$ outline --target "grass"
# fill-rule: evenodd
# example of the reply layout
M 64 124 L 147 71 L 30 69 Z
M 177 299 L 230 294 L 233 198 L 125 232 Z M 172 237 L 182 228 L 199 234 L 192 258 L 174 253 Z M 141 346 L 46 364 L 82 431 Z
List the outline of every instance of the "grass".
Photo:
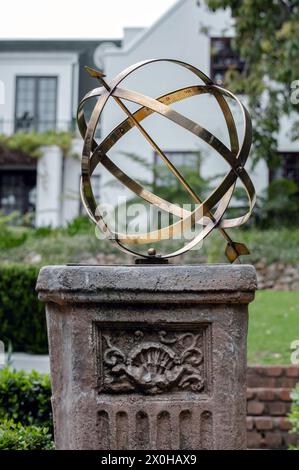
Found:
M 299 340 L 299 292 L 260 291 L 257 292 L 255 301 L 250 305 L 248 347 L 248 363 L 253 364 L 283 364 L 287 365 L 291 364 L 290 357 L 292 351 L 290 347 L 292 341 Z

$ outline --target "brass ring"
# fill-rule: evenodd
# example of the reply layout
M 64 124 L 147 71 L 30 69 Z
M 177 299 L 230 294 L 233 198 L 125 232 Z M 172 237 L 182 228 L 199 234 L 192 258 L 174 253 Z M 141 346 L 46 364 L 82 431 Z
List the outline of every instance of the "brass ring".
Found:
M 113 241 L 122 250 L 137 256 L 148 257 L 147 255 L 132 250 L 124 244 L 137 244 L 152 243 L 170 238 L 176 233 L 199 222 L 204 228 L 193 240 L 180 249 L 172 253 L 162 256 L 162 258 L 168 258 L 182 254 L 191 249 L 208 235 L 216 227 L 223 232 L 225 228 L 236 227 L 246 222 L 251 214 L 256 199 L 254 187 L 249 176 L 244 167 L 250 150 L 252 129 L 249 113 L 237 97 L 227 90 L 215 85 L 206 75 L 191 65 L 183 62 L 170 59 L 154 59 L 136 64 L 128 68 L 113 79 L 108 89 L 104 87 L 95 88 L 85 96 L 79 105 L 77 116 L 79 130 L 84 140 L 82 159 L 81 197 L 84 205 L 90 217 Z M 163 199 L 147 190 L 127 175 L 109 159 L 107 153 L 119 139 L 136 126 L 142 129 L 140 122 L 154 112 L 158 113 L 202 139 L 224 158 L 231 168 L 214 191 L 203 201 L 195 194 L 180 174 L 166 158 L 166 163 L 194 197 L 199 206 L 192 212 L 187 211 Z M 129 235 L 112 232 L 97 211 L 97 204 L 94 198 L 90 178 L 99 162 L 103 165 L 108 171 L 128 188 L 143 199 L 161 209 L 180 217 L 181 220 L 161 229 L 143 234 L 135 235 Z M 143 66 L 159 61 L 168 61 L 187 68 L 203 81 L 205 85 L 195 85 L 171 92 L 156 99 L 125 89 L 119 88 L 119 84 L 131 73 Z M 231 149 L 227 148 L 219 139 L 196 123 L 170 108 L 169 104 L 203 93 L 210 93 L 215 97 L 224 116 L 229 135 Z M 98 145 L 94 138 L 96 128 L 101 114 L 110 96 L 122 103 L 125 100 L 139 104 L 140 108 L 121 123 Z M 230 201 L 235 187 L 237 178 L 240 178 L 248 197 L 249 209 L 244 216 L 231 219 L 222 219 Z M 243 116 L 244 124 L 242 142 L 239 146 L 237 131 L 231 111 L 225 97 L 233 99 L 238 105 Z M 87 125 L 84 114 L 84 105 L 91 97 L 99 97 Z M 214 214 L 210 211 L 219 204 Z

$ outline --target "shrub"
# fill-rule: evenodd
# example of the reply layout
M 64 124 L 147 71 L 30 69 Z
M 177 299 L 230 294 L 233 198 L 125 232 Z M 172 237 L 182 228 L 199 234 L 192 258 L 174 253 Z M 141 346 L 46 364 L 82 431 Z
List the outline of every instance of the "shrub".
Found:
M 20 423 L 15 423 L 12 421 L 5 421 L 0 424 L 0 450 L 52 450 L 54 447 L 51 435 L 46 427 L 38 427 L 33 425 L 29 426 L 24 426 Z
M 47 353 L 47 345 L 46 322 L 43 304 L 38 300 L 35 288 L 38 271 L 36 267 L 22 265 L 18 266 L 8 266 L 0 267 L 0 338 L 5 342 L 11 341 L 13 350 L 36 353 Z
M 43 227 L 38 227 L 33 230 L 33 236 L 37 238 L 42 238 L 50 236 L 54 233 L 52 232 L 57 233 L 50 227 L 52 226 L 47 226 Z
M 291 413 L 289 415 L 289 421 L 291 422 L 292 426 L 291 433 L 298 433 L 299 435 L 299 384 L 297 384 L 296 388 L 292 391 L 291 396 L 291 397 L 293 401 L 291 409 Z M 290 449 L 295 450 L 299 450 L 299 444 L 298 442 L 297 446 L 291 446 Z
M 51 388 L 49 376 L 46 374 L 41 374 L 35 371 L 29 373 L 24 371 L 14 371 L 7 367 L 0 371 L 0 421 L 2 419 L 16 422 L 20 422 L 24 426 L 28 425 L 45 427 L 52 432 L 52 413 L 50 400 L 51 394 Z
M 66 231 L 68 235 L 73 236 L 81 233 L 87 233 L 92 231 L 93 226 L 91 222 L 87 216 L 79 216 L 75 218 L 70 222 L 69 222 L 66 228 Z
M 16 247 L 21 245 L 26 241 L 27 235 L 25 232 L 18 231 L 5 228 L 0 231 L 0 250 L 4 250 Z M 1 224 L 0 227 L 1 229 Z
M 42 154 L 42 147 L 55 145 L 59 147 L 65 155 L 70 152 L 73 136 L 71 132 L 58 131 L 35 132 L 37 131 L 27 132 L 22 132 L 20 131 L 8 136 L 0 134 L 0 145 L 5 151 L 5 149 L 22 152 L 31 158 L 39 158 Z
M 0 371 L 0 450 L 48 450 L 53 449 L 52 420 L 52 416 L 50 400 L 51 390 L 49 376 L 46 374 L 40 374 L 35 371 L 28 373 L 24 371 L 14 371 L 6 367 Z
M 297 183 L 289 179 L 283 178 L 271 182 L 261 198 L 260 198 L 258 206 L 254 212 L 256 225 L 262 228 L 267 228 L 271 227 L 275 228 L 288 227 L 298 227 L 299 195 Z
M 9 215 L 3 215 L 0 211 L 0 250 L 3 250 L 19 246 L 23 244 L 27 238 L 27 233 L 24 229 L 19 227 L 17 228 L 11 226 L 10 224 L 14 224 L 20 219 L 20 215 L 16 212 L 14 212 Z

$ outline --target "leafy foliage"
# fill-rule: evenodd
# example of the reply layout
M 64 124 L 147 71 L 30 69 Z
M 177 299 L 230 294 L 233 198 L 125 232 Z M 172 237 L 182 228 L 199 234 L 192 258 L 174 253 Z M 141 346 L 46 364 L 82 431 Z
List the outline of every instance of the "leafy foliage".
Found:
M 244 1 L 234 0 L 205 0 L 209 7 L 214 10 L 227 7 L 231 8 L 235 26 L 236 36 L 233 43 L 234 47 L 245 61 L 246 67 L 242 73 L 232 69 L 226 76 L 227 81 L 236 92 L 243 90 L 248 97 L 254 124 L 253 147 L 255 162 L 263 158 L 271 169 L 279 166 L 278 145 L 278 133 L 280 125 L 280 118 L 283 113 L 289 114 L 296 109 L 290 98 L 292 81 L 298 80 L 299 74 L 299 5 L 297 0 L 248 0 Z M 294 127 L 294 135 L 298 134 L 298 120 Z
M 13 326 L 16 317 L 11 314 L 8 306 L 1 305 L 2 299 L 1 285 L 4 286 L 1 276 L 5 275 L 6 281 L 5 288 L 9 296 L 16 295 L 13 284 L 13 278 L 9 279 L 5 273 L 11 268 L 13 273 L 18 269 L 25 284 L 26 269 L 33 270 L 37 274 L 40 266 L 48 264 L 83 263 L 96 263 L 99 255 L 101 263 L 105 262 L 105 257 L 109 255 L 106 263 L 126 263 L 131 262 L 131 258 L 127 258 L 123 253 L 115 249 L 109 240 L 100 240 L 95 237 L 93 225 L 86 221 L 77 228 L 71 227 L 72 236 L 67 234 L 68 228 L 62 229 L 51 229 L 47 227 L 40 229 L 25 229 L 26 237 L 23 243 L 18 246 L 0 250 L 0 300 L 0 336 L 7 327 L 8 319 L 11 326 L 9 330 L 14 339 Z M 294 265 L 299 265 L 299 229 L 292 226 L 295 218 L 289 215 L 288 228 L 277 223 L 275 228 L 269 228 L 267 220 L 263 216 L 263 211 L 259 209 L 256 214 L 258 228 L 250 226 L 234 230 L 230 232 L 235 240 L 242 241 L 249 247 L 251 254 L 246 257 L 246 261 L 255 263 L 262 258 L 266 263 L 280 261 Z M 178 262 L 205 263 L 227 262 L 223 254 L 225 242 L 216 230 L 204 243 L 200 251 L 192 251 L 179 259 Z M 36 324 L 43 319 L 43 312 L 41 304 L 37 302 L 34 287 L 35 281 L 32 277 L 30 288 L 31 308 L 29 300 L 23 318 L 27 317 L 30 311 L 34 316 L 34 327 L 39 329 Z M 169 240 L 157 245 L 157 250 L 172 251 L 179 247 L 178 241 Z M 38 350 L 32 347 L 34 352 L 40 352 L 44 351 L 39 342 Z M 5 321 L 3 324 L 3 312 L 7 312 Z M 31 255 L 36 256 L 36 260 L 30 260 Z M 20 286 L 21 278 L 17 282 L 17 286 Z M 14 304 L 19 308 L 18 301 Z M 21 301 L 22 311 L 24 305 Z M 10 301 L 11 307 L 14 303 Z M 29 343 L 33 344 L 31 338 Z M 23 339 L 21 345 L 24 345 Z
M 46 427 L 28 426 L 24 426 L 20 423 L 15 423 L 12 421 L 5 421 L 0 424 L 0 450 L 50 450 L 54 449 L 53 438 Z
M 297 387 L 292 391 L 291 396 L 291 397 L 293 401 L 291 409 L 291 413 L 289 415 L 289 421 L 291 422 L 292 426 L 291 432 L 299 434 L 299 384 L 297 384 Z M 290 448 L 293 450 L 299 450 L 299 445 L 297 446 L 291 446 Z
M 85 216 L 79 216 L 75 218 L 70 222 L 69 222 L 66 228 L 66 233 L 71 236 L 77 235 L 78 234 L 82 234 L 90 232 L 93 228 L 93 226 L 89 218 Z
M 48 374 L 40 374 L 35 371 L 29 373 L 22 371 L 15 371 L 6 367 L 0 371 L 0 450 L 48 450 L 53 449 L 52 413 L 50 400 L 51 392 L 50 380 Z
M 17 132 L 11 135 L 0 135 L 0 146 L 1 146 L 10 150 L 20 151 L 32 158 L 39 158 L 42 154 L 41 150 L 43 146 L 57 145 L 61 150 L 65 156 L 70 150 L 72 142 L 72 133 L 62 131 L 58 132 L 54 131 L 39 132 L 33 131 L 31 132 Z
M 22 228 L 17 230 L 16 229 L 12 230 L 11 229 L 9 224 L 13 222 L 18 217 L 18 213 L 14 212 L 7 216 L 2 216 L 0 212 L 0 250 L 4 250 L 22 245 L 25 241 L 27 237 L 27 233 Z
M 260 198 L 258 202 L 257 208 L 254 212 L 256 225 L 263 228 L 274 227 L 278 228 L 281 227 L 290 227 L 298 226 L 299 222 L 299 193 L 297 184 L 294 181 L 286 179 L 279 179 L 271 182 Z
M 246 257 L 246 262 L 253 263 L 263 260 L 268 264 L 279 261 L 295 266 L 299 264 L 299 228 L 281 228 L 262 230 L 253 229 L 247 230 L 237 230 L 233 232 L 236 240 L 240 239 L 249 247 L 251 254 Z
M 44 306 L 37 298 L 35 288 L 38 271 L 37 267 L 22 265 L 24 266 L 2 266 L 0 270 L 0 336 L 2 340 L 11 342 L 14 350 L 27 352 L 42 353 L 47 352 L 47 342 L 46 323 L 44 310 Z
M 32 372 L 18 371 L 11 370 L 8 366 L 0 371 L 0 419 L 12 420 L 15 422 L 19 422 L 23 425 L 45 426 L 52 431 L 52 416 L 50 399 L 51 393 L 51 388 L 49 375 L 45 374 L 41 374 L 33 370 Z

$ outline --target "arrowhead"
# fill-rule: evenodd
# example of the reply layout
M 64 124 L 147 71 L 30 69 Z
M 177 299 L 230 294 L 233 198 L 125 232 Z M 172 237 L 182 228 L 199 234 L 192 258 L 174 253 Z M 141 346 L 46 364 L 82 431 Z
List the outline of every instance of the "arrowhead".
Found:
M 239 243 L 234 242 L 232 243 L 228 243 L 225 251 L 225 255 L 232 264 L 239 256 L 243 255 L 247 255 L 251 253 L 249 251 L 245 244 Z
M 95 78 L 101 78 L 105 77 L 105 74 L 98 70 L 92 68 L 88 66 L 86 66 L 84 67 L 87 73 L 91 76 Z

